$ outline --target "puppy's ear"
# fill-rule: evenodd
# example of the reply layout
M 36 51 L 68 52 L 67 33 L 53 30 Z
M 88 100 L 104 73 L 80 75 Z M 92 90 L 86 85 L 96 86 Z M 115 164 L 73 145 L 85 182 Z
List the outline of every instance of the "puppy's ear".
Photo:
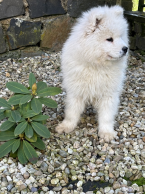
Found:
M 100 7 L 98 8 L 92 8 L 88 13 L 87 29 L 87 34 L 89 34 L 95 31 L 99 26 L 104 15 L 104 10 Z
M 115 13 L 115 14 L 119 16 L 119 15 L 123 15 L 124 10 L 121 6 L 117 5 L 113 7 L 112 7 Z

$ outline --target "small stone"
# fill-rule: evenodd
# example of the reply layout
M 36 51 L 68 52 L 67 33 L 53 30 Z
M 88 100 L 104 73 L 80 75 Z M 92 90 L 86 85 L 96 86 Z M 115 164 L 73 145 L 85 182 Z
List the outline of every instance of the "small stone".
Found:
M 76 141 L 75 141 L 73 145 L 74 148 L 76 149 L 80 147 L 80 142 Z
M 28 167 L 24 167 L 20 169 L 21 174 L 23 175 L 25 172 L 26 174 L 27 168 Z
M 104 162 L 104 163 L 108 163 L 109 164 L 110 163 L 110 159 L 108 158 L 106 158 Z
M 41 171 L 37 171 L 33 174 L 36 176 L 41 176 L 43 173 Z
M 141 152 L 141 155 L 144 159 L 145 157 L 145 150 L 144 148 Z
M 7 176 L 7 180 L 8 182 L 12 181 L 12 178 L 9 176 Z
M 48 191 L 48 187 L 43 186 L 42 189 L 43 191 L 47 192 Z
M 54 186 L 53 191 L 59 191 L 63 188 L 60 186 L 56 187 L 55 188 Z
M 125 174 L 125 177 L 130 178 L 132 176 L 132 172 L 129 170 L 127 170 Z
M 29 179 L 33 184 L 36 180 L 31 176 L 30 175 Z
M 81 187 L 83 185 L 83 181 L 79 181 L 77 184 L 77 187 Z
M 77 180 L 77 175 L 73 175 L 71 178 L 73 181 L 76 180 Z
M 145 136 L 141 139 L 143 139 L 143 142 L 145 142 Z
M 25 190 L 23 189 L 27 188 L 26 184 L 23 184 L 18 187 L 20 191 Z
M 110 187 L 105 187 L 104 190 L 105 193 L 108 193 L 110 191 Z
M 51 179 L 51 184 L 56 185 L 59 181 L 59 179 L 57 178 L 53 179 Z
M 132 185 L 132 187 L 135 191 L 139 191 L 139 187 L 136 183 Z
M 28 174 L 27 172 L 23 174 L 23 177 L 26 179 L 30 178 L 29 177 L 29 172 Z
M 48 165 L 44 162 L 42 162 L 41 165 L 40 169 L 44 172 L 47 172 L 48 170 Z
M 69 148 L 68 149 L 68 153 L 71 154 L 73 153 L 73 150 Z
M 67 154 L 64 150 L 60 150 L 59 153 L 61 156 L 65 158 L 66 156 L 67 158 Z
M 10 191 L 11 191 L 11 189 L 15 186 L 13 184 L 9 184 L 7 187 L 7 190 Z
M 114 182 L 113 186 L 113 190 L 114 188 L 115 190 L 121 187 L 120 183 L 116 182 Z
M 6 77 L 10 77 L 10 75 L 7 71 L 6 76 Z
M 33 187 L 31 187 L 31 192 L 34 192 L 32 193 L 37 192 L 37 188 Z

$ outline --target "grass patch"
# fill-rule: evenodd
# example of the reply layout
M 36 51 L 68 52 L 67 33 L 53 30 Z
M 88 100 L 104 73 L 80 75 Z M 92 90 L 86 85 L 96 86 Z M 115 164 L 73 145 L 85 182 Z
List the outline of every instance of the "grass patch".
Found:
M 145 178 L 143 177 L 142 177 L 139 179 L 134 180 L 130 180 L 130 179 L 126 177 L 122 177 L 127 181 L 129 181 L 133 184 L 135 184 L 135 182 L 138 186 L 142 186 L 145 185 Z M 144 192 L 144 194 L 145 194 L 145 193 Z

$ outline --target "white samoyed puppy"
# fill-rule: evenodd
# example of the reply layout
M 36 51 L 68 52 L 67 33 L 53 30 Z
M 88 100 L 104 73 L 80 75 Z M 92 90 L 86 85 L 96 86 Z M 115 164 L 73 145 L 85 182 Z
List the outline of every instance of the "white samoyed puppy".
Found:
M 123 15 L 123 10 L 124 9 L 117 5 L 110 7 L 105 6 L 103 7 L 97 7 L 93 8 L 88 11 L 83 13 L 73 28 L 71 33 L 64 45 L 62 51 L 62 58 L 61 65 L 63 76 L 63 86 L 65 89 L 67 94 L 65 112 L 65 119 L 56 128 L 57 133 L 69 133 L 74 130 L 87 103 L 91 103 L 98 112 L 98 135 L 106 141 L 112 140 L 116 135 L 114 128 L 115 115 L 117 114 L 119 102 L 119 98 L 122 89 L 125 76 L 125 70 L 127 65 L 128 37 L 128 25 Z

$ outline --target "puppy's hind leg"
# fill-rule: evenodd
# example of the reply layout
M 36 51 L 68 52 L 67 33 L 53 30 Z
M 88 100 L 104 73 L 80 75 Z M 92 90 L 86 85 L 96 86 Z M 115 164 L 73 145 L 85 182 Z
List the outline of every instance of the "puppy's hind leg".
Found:
M 65 117 L 65 118 L 62 123 L 61 123 L 56 127 L 55 131 L 61 134 L 61 133 L 66 132 L 64 133 L 69 133 L 74 130 L 74 129 L 77 125 L 78 122 L 80 118 L 80 116 L 83 111 L 85 107 L 85 101 L 84 103 L 83 99 L 79 98 L 71 97 L 68 96 L 66 100 Z
M 99 128 L 99 134 L 100 138 L 102 138 L 107 142 L 115 138 L 117 133 L 114 130 L 114 124 L 115 116 L 117 112 L 118 108 L 119 98 L 118 96 L 113 96 L 115 97 L 105 97 L 101 99 L 98 108 L 98 112 Z

